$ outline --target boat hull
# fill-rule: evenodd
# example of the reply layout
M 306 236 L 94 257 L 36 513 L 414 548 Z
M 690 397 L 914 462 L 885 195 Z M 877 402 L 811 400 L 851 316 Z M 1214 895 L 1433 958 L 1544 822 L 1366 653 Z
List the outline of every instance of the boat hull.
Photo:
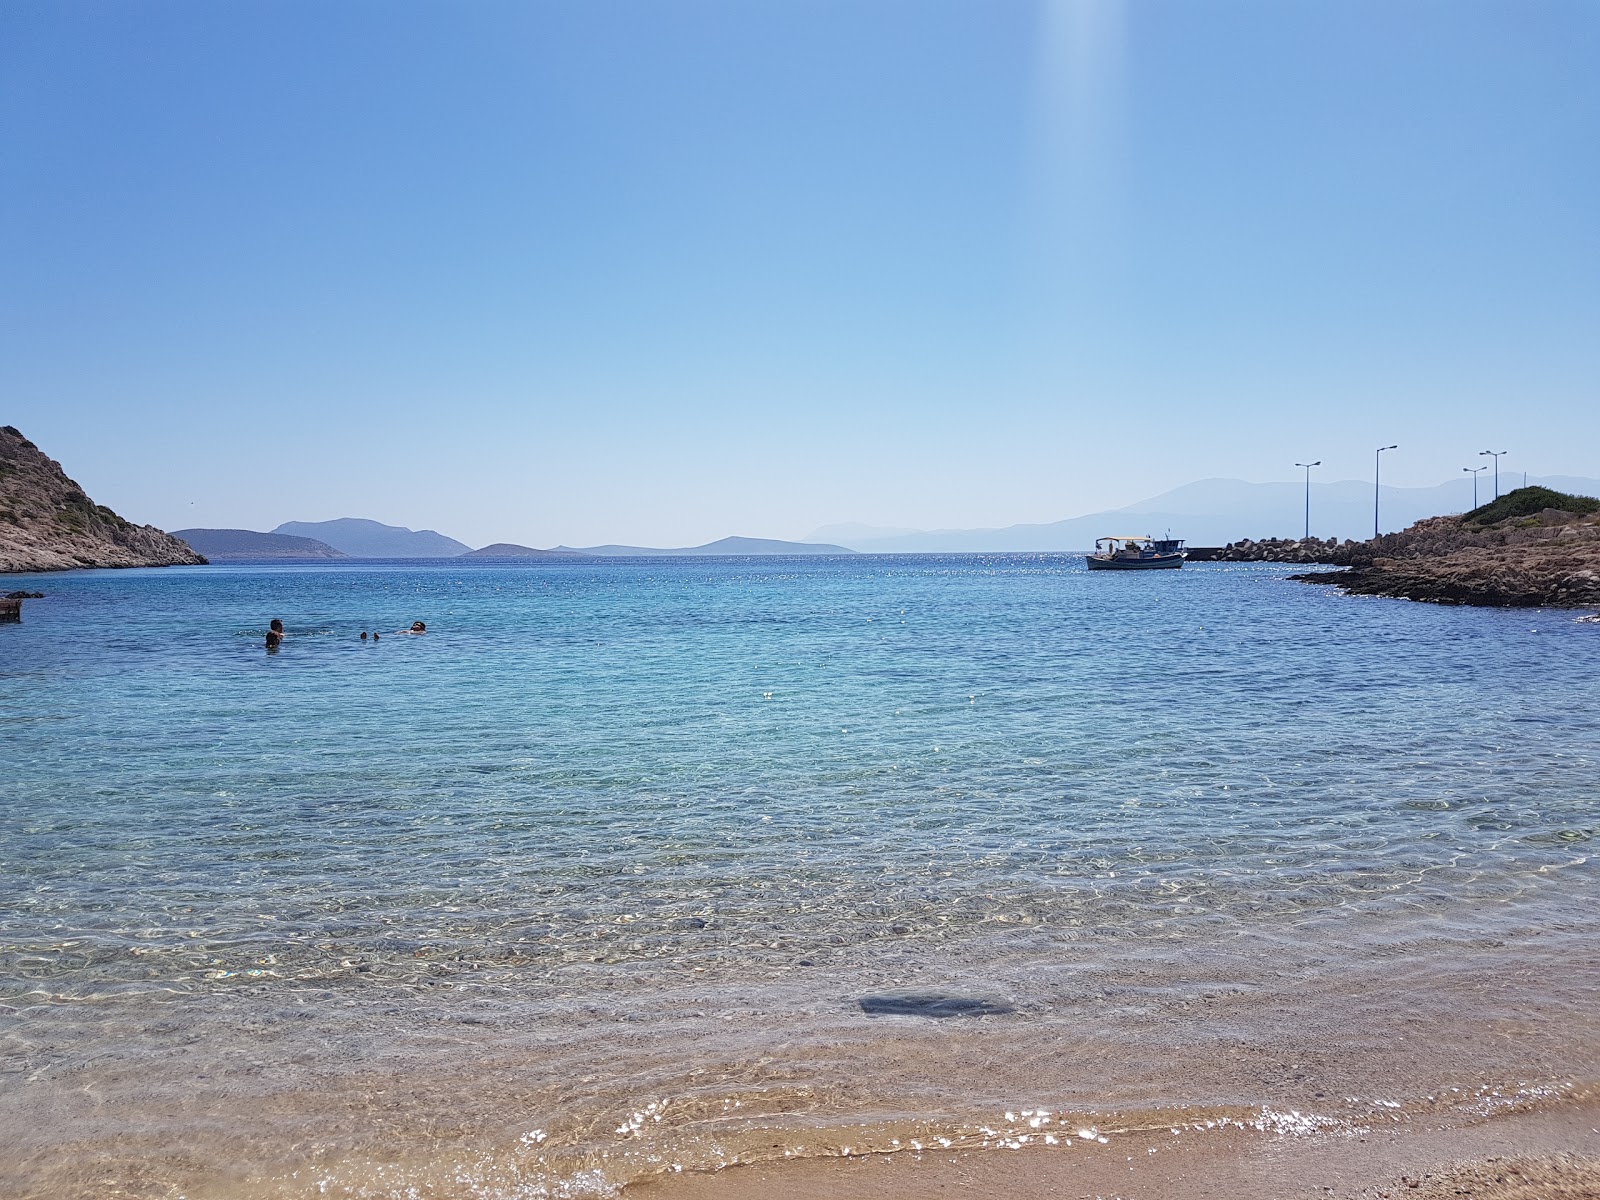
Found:
M 1085 556 L 1088 570 L 1130 570 L 1179 569 L 1184 563 L 1184 554 L 1173 554 L 1137 559 L 1120 559 L 1091 555 Z

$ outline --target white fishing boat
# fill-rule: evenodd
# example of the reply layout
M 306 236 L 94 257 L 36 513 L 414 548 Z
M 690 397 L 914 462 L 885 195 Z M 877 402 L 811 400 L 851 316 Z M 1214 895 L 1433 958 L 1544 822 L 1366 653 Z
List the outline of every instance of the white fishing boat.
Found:
M 1099 537 L 1096 541 L 1094 553 L 1087 556 L 1087 567 L 1091 570 L 1155 569 L 1176 569 L 1182 566 L 1187 554 L 1183 540 L 1168 538 L 1158 539 L 1148 536 Z

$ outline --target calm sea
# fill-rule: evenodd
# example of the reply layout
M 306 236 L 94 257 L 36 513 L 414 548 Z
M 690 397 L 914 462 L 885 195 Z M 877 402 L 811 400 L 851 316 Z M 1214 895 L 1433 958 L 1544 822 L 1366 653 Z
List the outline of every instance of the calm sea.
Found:
M 48 593 L 0 631 L 0 1184 L 6 1194 L 481 1196 L 601 1195 L 634 1178 L 772 1157 L 1094 1140 L 1141 1120 L 1334 1130 L 1458 1107 L 1533 1104 L 1595 1079 L 1600 628 L 1565 613 L 1450 608 L 1344 596 L 1267 565 L 1199 564 L 1160 574 L 1086 574 L 1081 557 L 1005 555 L 216 567 L 3 578 Z M 261 645 L 271 617 L 289 630 L 281 652 Z

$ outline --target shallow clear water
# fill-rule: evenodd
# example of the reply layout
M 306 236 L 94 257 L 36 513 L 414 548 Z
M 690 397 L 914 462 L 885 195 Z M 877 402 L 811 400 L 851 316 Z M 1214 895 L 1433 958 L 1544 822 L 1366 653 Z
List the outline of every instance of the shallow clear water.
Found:
M 1201 563 L 1157 576 L 1088 575 L 1073 555 L 584 562 L 517 567 L 414 563 L 92 572 L 5 580 L 48 592 L 0 633 L 0 1021 L 23 1076 L 50 1088 L 49 1065 L 125 1059 L 149 1100 L 173 1047 L 196 1029 L 246 1046 L 285 1004 L 343 1008 L 353 1041 L 304 1068 L 338 1076 L 340 1053 L 364 1070 L 471 989 L 496 1042 L 551 1021 L 587 1047 L 591 1084 L 523 1046 L 524 1068 L 562 1077 L 559 1106 L 584 1169 L 614 1170 L 587 1117 L 630 1095 L 687 1095 L 705 1023 L 738 1012 L 756 1022 L 741 1062 L 780 1025 L 810 1125 L 952 1109 L 937 1088 L 887 1104 L 871 1069 L 829 1063 L 871 1021 L 855 1004 L 872 987 L 956 989 L 1020 1009 L 963 1026 L 1048 1027 L 1049 970 L 1105 981 L 1139 973 L 1168 1003 L 1206 973 L 1230 981 L 1274 938 L 1345 978 L 1387 945 L 1438 945 L 1439 967 L 1534 928 L 1582 957 L 1595 947 L 1593 845 L 1600 760 L 1599 629 L 1561 613 L 1457 609 L 1351 597 L 1285 580 L 1279 567 Z M 1255 1102 L 1232 1084 L 1197 1098 L 1142 1077 L 1101 1085 L 1103 1103 Z M 439 1054 L 413 1046 L 385 1069 L 460 1077 L 485 1050 L 475 1042 L 444 1070 Z M 1108 1043 L 1139 1038 L 1139 1011 L 1097 1017 Z M 906 1049 L 948 1024 L 889 1017 Z M 268 617 L 290 630 L 280 653 L 261 648 Z M 1047 1087 L 1050 1069 L 1021 1049 L 1030 1080 Z M 289 1073 L 258 1092 L 293 1093 L 307 1078 Z M 180 1014 L 165 1035 L 149 1023 L 167 1009 Z M 919 1079 L 904 1063 L 880 1078 Z

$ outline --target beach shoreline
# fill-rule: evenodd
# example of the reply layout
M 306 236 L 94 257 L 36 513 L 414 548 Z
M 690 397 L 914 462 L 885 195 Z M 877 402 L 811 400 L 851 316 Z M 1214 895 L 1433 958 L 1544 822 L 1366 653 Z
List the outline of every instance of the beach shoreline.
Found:
M 13 1065 L 37 1076 L 0 1101 L 0 1193 L 36 1200 L 82 1194 L 227 1200 L 291 1200 L 313 1183 L 329 1196 L 445 1199 L 512 1195 L 727 1200 L 756 1196 L 936 1195 L 969 1187 L 984 1195 L 1068 1195 L 1087 1170 L 1102 1195 L 1283 1195 L 1268 1185 L 1297 1175 L 1302 1158 L 1342 1187 L 1497 1153 L 1593 1153 L 1588 1141 L 1520 1131 L 1577 1128 L 1564 1112 L 1600 1124 L 1600 1031 L 1583 1004 L 1593 960 L 1578 943 L 1533 937 L 1499 951 L 1422 956 L 1412 942 L 1326 972 L 1305 961 L 1241 976 L 1243 962 L 1184 953 L 1187 980 L 1167 980 L 1132 958 L 1108 965 L 1111 989 L 1039 979 L 1017 1014 L 937 1020 L 808 1006 L 788 987 L 753 987 L 711 972 L 689 1022 L 661 1023 L 692 994 L 668 995 L 653 1015 L 632 995 L 596 995 L 540 1013 L 519 1002 L 497 1011 L 487 982 L 395 989 L 348 1007 L 358 991 L 265 983 L 158 1004 L 83 998 L 54 1020 L 43 1008 L 12 1008 L 13 1045 L 33 1047 Z M 77 1053 L 79 1029 L 127 1029 L 127 1056 Z M 813 975 L 816 990 L 860 994 L 861 970 Z M 1213 1180 L 1215 1192 L 1166 1191 L 1174 1171 Z M 1131 1156 L 1142 1192 L 1115 1192 Z M 233 1120 L 225 1131 L 207 1116 L 222 1105 Z
M 624 1200 L 920 1200 L 928 1196 L 983 1195 L 1018 1200 L 1119 1197 L 1129 1200 L 1277 1200 L 1294 1195 L 1360 1200 L 1410 1196 L 1428 1200 L 1465 1194 L 1484 1200 L 1573 1200 L 1600 1195 L 1600 1100 L 1591 1088 L 1580 1097 L 1536 1109 L 1468 1120 L 1302 1135 L 1233 1129 L 1205 1132 L 1150 1130 L 1064 1146 L 1031 1146 L 1012 1152 L 911 1153 L 767 1164 L 654 1180 L 624 1188 Z

